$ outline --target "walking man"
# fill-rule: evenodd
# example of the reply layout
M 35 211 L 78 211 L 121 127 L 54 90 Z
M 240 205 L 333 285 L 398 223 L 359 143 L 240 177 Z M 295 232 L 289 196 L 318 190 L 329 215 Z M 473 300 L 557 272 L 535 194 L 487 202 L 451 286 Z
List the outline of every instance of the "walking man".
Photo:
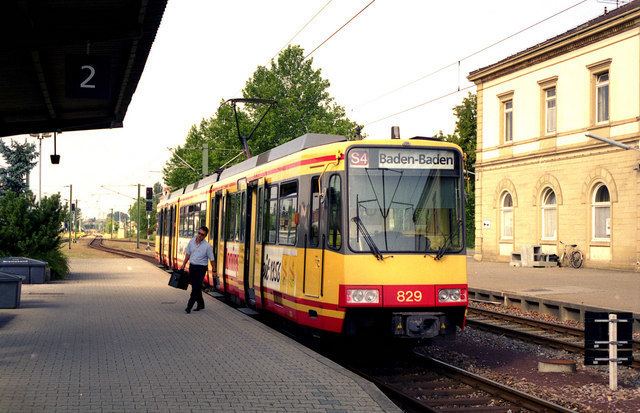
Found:
M 196 302 L 197 306 L 194 311 L 204 310 L 204 302 L 202 294 L 202 288 L 204 277 L 208 268 L 208 262 L 214 260 L 214 256 L 212 247 L 205 239 L 209 231 L 206 226 L 202 226 L 198 230 L 197 234 L 189 243 L 185 251 L 185 257 L 180 270 L 184 270 L 187 262 L 189 262 L 189 271 L 191 287 L 191 294 L 186 307 L 185 311 L 188 315 Z

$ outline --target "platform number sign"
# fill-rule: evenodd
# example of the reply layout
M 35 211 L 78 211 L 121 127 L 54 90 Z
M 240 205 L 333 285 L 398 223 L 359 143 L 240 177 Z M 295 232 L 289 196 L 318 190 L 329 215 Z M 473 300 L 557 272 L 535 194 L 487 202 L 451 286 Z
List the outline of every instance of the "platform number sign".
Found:
M 68 98 L 102 99 L 103 101 L 110 98 L 110 91 L 109 58 L 104 56 L 68 55 L 66 58 L 66 94 Z

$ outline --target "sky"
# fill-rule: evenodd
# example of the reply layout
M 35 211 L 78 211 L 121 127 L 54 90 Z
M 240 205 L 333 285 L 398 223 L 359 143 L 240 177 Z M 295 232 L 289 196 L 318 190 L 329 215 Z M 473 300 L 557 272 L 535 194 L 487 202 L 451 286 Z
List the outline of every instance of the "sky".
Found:
M 292 41 L 310 52 L 372 0 L 169 0 L 143 73 L 126 115 L 123 128 L 58 134 L 57 151 L 61 156 L 61 165 L 50 165 L 49 155 L 53 153 L 53 139 L 44 139 L 42 151 L 42 196 L 58 193 L 68 200 L 70 184 L 84 216 L 103 218 L 112 209 L 126 211 L 136 196 L 137 184 L 142 184 L 141 197 L 145 187 L 162 180 L 161 170 L 171 155 L 168 148 L 183 144 L 190 127 L 213 114 L 221 100 L 241 96 L 242 87 L 259 65 L 266 65 L 319 10 L 326 6 Z M 351 120 L 365 125 L 363 132 L 372 138 L 389 138 L 391 126 L 400 126 L 401 137 L 430 136 L 440 131 L 451 133 L 456 125 L 451 109 L 461 102 L 468 91 L 462 91 L 441 99 L 435 99 L 472 85 L 466 79 L 469 72 L 492 63 L 570 29 L 615 7 L 615 1 L 597 0 L 543 0 L 529 1 L 497 0 L 445 2 L 418 0 L 375 0 L 359 15 L 311 55 L 314 65 L 331 84 L 329 91 Z M 578 3 L 581 4 L 465 60 L 470 55 Z M 38 194 L 39 171 L 36 165 L 30 177 L 31 189 Z M 448 68 L 432 76 L 424 76 L 451 63 Z M 13 138 L 38 143 L 25 134 Z M 415 106 L 419 107 L 394 116 L 389 116 Z

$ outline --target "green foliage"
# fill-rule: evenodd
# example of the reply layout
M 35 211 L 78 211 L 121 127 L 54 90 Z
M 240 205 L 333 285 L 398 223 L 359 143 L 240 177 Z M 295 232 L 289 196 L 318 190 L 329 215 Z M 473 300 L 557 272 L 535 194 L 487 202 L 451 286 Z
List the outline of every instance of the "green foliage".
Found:
M 63 223 L 67 215 L 67 210 L 60 202 L 60 196 L 43 197 L 40 204 L 36 204 L 31 194 L 17 194 L 11 191 L 5 191 L 0 197 L 0 256 L 22 256 L 47 261 L 52 271 L 52 278 L 64 278 L 69 270 L 67 259 L 60 249 L 62 242 L 61 235 Z
M 312 59 L 304 60 L 304 51 L 298 46 L 291 46 L 281 52 L 276 60 L 270 62 L 269 67 L 259 66 L 245 85 L 242 93 L 245 98 L 273 99 L 278 103 L 267 114 L 249 142 L 249 146 L 252 154 L 258 154 L 310 132 L 342 135 L 352 139 L 356 136 L 361 128 L 346 117 L 344 108 L 336 104 L 333 98 L 328 94 L 329 81 L 321 77 L 321 70 L 312 69 Z M 202 143 L 209 144 L 209 170 L 212 171 L 226 164 L 232 165 L 245 159 L 243 155 L 236 157 L 242 150 L 238 135 L 232 108 L 221 100 L 220 106 L 211 118 L 202 120 L 199 125 L 193 125 L 186 138 L 185 144 L 176 149 L 174 154 L 163 169 L 165 183 L 174 189 L 188 185 L 201 177 L 202 159 Z M 246 104 L 243 108 L 237 107 L 241 134 L 248 136 L 266 110 L 266 106 Z M 178 156 L 182 158 L 195 169 L 195 172 L 179 160 Z
M 29 190 L 26 179 L 30 171 L 36 164 L 35 159 L 38 154 L 35 149 L 35 145 L 27 142 L 21 144 L 12 140 L 10 147 L 0 139 L 0 153 L 4 158 L 8 166 L 4 168 L 0 168 L 0 192 L 7 191 L 12 191 L 19 194 L 27 192 Z
M 461 104 L 454 107 L 453 111 L 457 119 L 454 133 L 449 135 L 439 134 L 445 140 L 459 145 L 462 149 L 465 155 L 465 169 L 466 195 L 467 199 L 466 204 L 467 246 L 473 248 L 475 243 L 475 165 L 476 157 L 477 129 L 477 95 L 470 93 L 463 100 Z

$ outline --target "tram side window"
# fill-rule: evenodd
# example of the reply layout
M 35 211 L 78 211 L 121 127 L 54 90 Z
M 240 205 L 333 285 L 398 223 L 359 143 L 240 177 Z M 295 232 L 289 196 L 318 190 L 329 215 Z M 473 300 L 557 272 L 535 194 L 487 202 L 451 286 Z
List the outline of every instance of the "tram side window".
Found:
M 342 241 L 341 236 L 341 204 L 342 200 L 341 193 L 341 176 L 333 174 L 329 180 L 328 195 L 328 203 L 329 207 L 328 218 L 328 247 L 334 249 L 340 249 Z
M 238 221 L 239 223 L 239 232 L 238 237 L 239 241 L 243 242 L 245 237 L 246 209 L 246 192 L 244 191 L 240 194 L 238 194 L 238 201 L 240 204 L 238 209 L 239 213 Z
M 271 244 L 275 244 L 277 239 L 277 228 L 278 196 L 278 186 L 276 185 L 268 188 L 268 207 L 269 205 L 268 214 L 266 217 L 265 223 L 267 227 L 267 234 L 268 232 L 267 242 Z
M 320 211 L 320 196 L 318 183 L 319 181 L 319 177 L 313 177 L 311 180 L 311 205 L 310 218 L 309 241 L 310 246 L 314 247 L 319 245 L 319 233 Z
M 225 225 L 225 239 L 228 241 L 236 241 L 237 226 L 236 217 L 237 209 L 236 194 L 231 194 L 227 196 L 227 203 Z
M 195 231 L 196 231 L 202 226 L 206 225 L 206 217 L 207 209 L 206 202 L 201 202 L 199 208 L 199 213 L 198 222 L 196 226 L 195 227 Z
M 184 237 L 186 236 L 187 224 L 187 209 L 186 207 L 182 207 L 180 208 L 179 229 L 179 235 L 180 237 Z
M 160 212 L 156 214 L 156 224 L 157 222 L 156 229 L 156 235 L 158 236 L 162 236 L 162 219 L 163 215 L 162 212 Z
M 293 182 L 283 183 L 280 188 L 278 236 L 278 243 L 284 245 L 295 245 L 296 241 L 297 216 L 298 184 L 296 180 Z
M 257 214 L 257 223 L 256 242 L 261 244 L 263 237 L 263 225 L 264 221 L 263 214 L 265 209 L 263 204 L 264 202 L 264 194 L 263 189 L 261 186 L 258 190 Z
M 213 238 L 214 231 L 218 230 L 215 226 L 216 219 L 215 215 L 216 209 L 216 204 L 215 206 L 216 201 L 215 197 L 211 199 L 211 207 L 212 205 L 209 225 L 210 235 L 211 233 Z M 214 254 L 215 252 L 215 246 L 214 248 Z

